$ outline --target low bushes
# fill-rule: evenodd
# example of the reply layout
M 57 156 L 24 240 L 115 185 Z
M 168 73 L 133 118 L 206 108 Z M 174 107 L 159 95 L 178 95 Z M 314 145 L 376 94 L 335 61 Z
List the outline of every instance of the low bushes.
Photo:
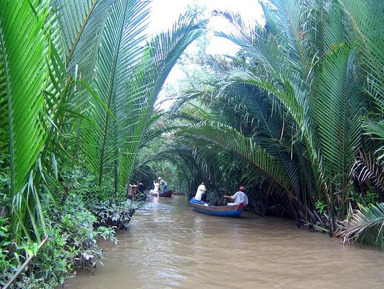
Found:
M 97 239 L 104 238 L 116 243 L 115 230 L 127 229 L 135 209 L 129 202 L 117 205 L 109 202 L 98 202 L 86 207 L 79 197 L 71 194 L 63 207 L 56 206 L 54 202 L 45 204 L 45 211 L 48 242 L 38 251 L 38 244 L 23 240 L 23 244 L 16 244 L 10 238 L 8 218 L 4 217 L 0 218 L 0 288 L 6 284 L 22 264 L 31 254 L 36 255 L 25 269 L 13 283 L 11 288 L 52 288 L 63 283 L 65 279 L 79 269 L 94 270 L 102 257 L 102 250 L 97 243 Z

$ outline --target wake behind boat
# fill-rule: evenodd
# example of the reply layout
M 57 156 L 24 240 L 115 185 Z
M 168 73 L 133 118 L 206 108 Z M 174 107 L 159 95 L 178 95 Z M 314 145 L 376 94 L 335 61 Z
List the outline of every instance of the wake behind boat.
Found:
M 231 217 L 237 217 L 241 215 L 244 209 L 244 204 L 242 203 L 238 205 L 230 206 L 211 206 L 204 202 L 195 200 L 193 197 L 190 201 L 190 203 L 195 211 L 202 213 L 216 216 Z

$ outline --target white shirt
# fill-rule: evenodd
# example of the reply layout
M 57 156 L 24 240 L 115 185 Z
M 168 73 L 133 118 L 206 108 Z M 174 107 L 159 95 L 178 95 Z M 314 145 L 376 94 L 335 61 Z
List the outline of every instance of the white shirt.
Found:
M 198 188 L 195 196 L 195 200 L 201 201 L 201 198 L 204 193 L 205 193 L 206 189 L 205 185 L 203 184 L 201 184 Z
M 159 192 L 159 188 L 160 184 L 157 182 L 155 182 L 154 185 L 154 192 L 157 193 Z
M 248 199 L 247 195 L 243 192 L 241 191 L 236 192 L 233 196 L 231 196 L 232 201 L 233 200 L 234 200 L 234 204 L 237 204 L 244 203 L 244 205 L 248 205 Z

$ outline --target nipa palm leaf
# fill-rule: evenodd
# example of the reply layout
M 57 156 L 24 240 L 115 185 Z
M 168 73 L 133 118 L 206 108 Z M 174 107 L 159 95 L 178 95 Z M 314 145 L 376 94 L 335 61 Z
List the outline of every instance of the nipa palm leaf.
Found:
M 377 228 L 377 238 L 382 237 L 384 222 L 384 203 L 377 203 L 377 204 L 366 207 L 359 205 L 359 210 L 358 210 L 352 214 L 349 220 L 345 221 L 345 227 L 339 230 L 338 235 L 343 237 L 344 242 L 355 241 L 364 234 L 364 232 L 371 228 Z M 376 239 L 376 242 L 383 242 L 383 240 Z
M 1 128 L 8 128 L 4 131 L 2 143 L 7 143 L 11 170 L 11 194 L 15 194 L 24 186 L 30 171 L 35 164 L 44 142 L 45 134 L 42 123 L 44 112 L 44 102 L 42 91 L 47 86 L 48 74 L 47 62 L 45 57 L 48 47 L 43 30 L 48 10 L 46 1 L 37 1 L 1 1 L 0 6 L 0 67 L 0 86 L 2 87 L 0 97 L 0 118 Z

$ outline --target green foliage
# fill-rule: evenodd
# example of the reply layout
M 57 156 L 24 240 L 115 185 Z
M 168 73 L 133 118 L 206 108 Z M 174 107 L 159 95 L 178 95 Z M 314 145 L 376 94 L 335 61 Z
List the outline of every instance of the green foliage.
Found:
M 178 169 L 186 179 L 188 196 L 192 194 L 199 180 L 209 179 L 216 191 L 233 189 L 239 182 L 249 183 L 253 190 L 256 204 L 270 205 L 289 212 L 295 218 L 326 227 L 334 231 L 337 220 L 346 217 L 350 197 L 356 201 L 360 198 L 363 204 L 372 204 L 383 197 L 381 174 L 381 169 L 362 160 L 357 164 L 359 149 L 372 155 L 375 148 L 383 146 L 380 128 L 364 125 L 364 120 L 371 115 L 380 120 L 382 116 L 382 86 L 378 84 L 382 78 L 382 70 L 378 69 L 384 56 L 378 45 L 383 40 L 382 25 L 372 24 L 383 20 L 377 9 L 363 9 L 360 1 L 315 1 L 273 0 L 263 6 L 266 19 L 265 27 L 244 25 L 240 16 L 225 12 L 217 13 L 229 21 L 234 29 L 226 33 L 219 31 L 218 35 L 226 38 L 241 46 L 238 55 L 225 59 L 197 60 L 203 69 L 213 73 L 206 73 L 218 79 L 207 77 L 207 85 L 190 85 L 191 90 L 179 96 L 172 110 L 172 122 L 161 120 L 170 133 L 172 142 L 160 152 L 156 151 L 156 162 L 162 157 L 172 162 L 182 162 Z M 377 197 L 373 191 L 364 192 L 361 196 L 351 196 L 351 171 L 353 166 L 360 184 L 372 182 L 377 189 Z M 370 140 L 363 133 L 364 129 L 370 129 L 378 136 L 378 140 Z M 372 0 L 371 5 L 384 6 L 380 1 Z
M 92 270 L 96 267 L 97 263 L 101 263 L 102 251 L 97 244 L 98 238 L 108 239 L 116 244 L 115 231 L 115 227 L 101 227 L 100 223 L 96 223 L 97 219 L 95 215 L 85 208 L 85 205 L 80 198 L 71 194 L 68 198 L 66 203 L 62 208 L 57 208 L 53 202 L 44 203 L 46 210 L 48 242 L 38 251 L 38 243 L 25 241 L 19 246 L 10 242 L 9 224 L 6 219 L 0 218 L 0 241 L 2 252 L 0 256 L 1 271 L 3 272 L 0 276 L 0 283 L 5 284 L 6 280 L 10 278 L 25 259 L 32 255 L 35 255 L 28 267 L 16 281 L 15 288 L 51 288 L 62 284 L 67 277 L 77 269 L 83 269 Z M 127 226 L 131 216 L 128 221 L 124 219 L 124 224 Z M 116 222 L 121 222 L 118 213 Z M 127 210 L 127 214 L 131 211 Z
M 62 168 L 62 177 L 65 181 L 65 183 L 59 185 L 63 187 L 69 184 L 69 192 L 75 192 L 83 201 L 88 202 L 92 202 L 97 200 L 102 201 L 111 200 L 113 196 L 113 179 L 106 179 L 100 186 L 98 183 L 98 178 L 93 174 L 85 167 L 81 164 L 74 164 L 73 166 L 66 168 Z
M 377 193 L 372 190 L 375 190 L 371 187 L 369 191 L 367 193 L 366 191 L 365 198 L 365 203 L 368 205 L 366 206 L 371 206 L 377 203 L 378 199 L 378 197 Z
M 128 201 L 117 204 L 111 203 L 108 201 L 89 204 L 90 210 L 96 217 L 94 222 L 94 227 L 100 230 L 104 233 L 108 233 L 105 227 L 111 227 L 117 230 L 123 230 L 127 229 L 133 215 L 137 206 L 137 205 L 133 203 L 128 200 Z M 103 236 L 106 237 L 106 235 Z
M 6 146 L 9 158 L 11 180 L 10 184 L 11 194 L 15 195 L 24 185 L 43 145 L 46 134 L 42 121 L 44 113 L 44 105 L 42 91 L 47 85 L 48 74 L 47 63 L 45 57 L 48 45 L 44 38 L 43 26 L 47 16 L 48 8 L 47 1 L 38 1 L 34 0 L 29 2 L 1 1 L 0 6 L 0 18 L 2 19 L 0 29 L 0 65 L 1 69 L 0 84 L 2 88 L 0 94 L 0 122 L 1 126 L 0 143 Z M 24 65 L 27 58 L 29 65 Z M 24 15 L 18 18 L 17 15 Z
M 41 285 L 40 280 L 47 279 L 48 283 L 60 282 L 71 264 L 81 267 L 90 268 L 94 266 L 100 255 L 94 241 L 100 236 L 114 240 L 112 229 L 101 227 L 94 231 L 92 227 L 96 219 L 83 205 L 73 204 L 73 190 L 86 202 L 125 199 L 125 186 L 132 172 L 137 154 L 150 121 L 158 94 L 174 64 L 188 45 L 202 33 L 203 22 L 196 22 L 192 15 L 181 17 L 170 31 L 165 32 L 149 40 L 144 32 L 148 22 L 150 3 L 136 0 L 108 1 L 43 0 L 19 1 L 4 0 L 0 5 L 0 121 L 0 182 L 1 196 L 10 216 L 11 228 L 7 231 L 18 243 L 18 258 L 23 261 L 30 255 L 37 256 L 21 279 L 28 279 Z M 112 215 L 112 225 L 118 228 L 126 227 L 133 213 L 123 206 L 112 208 L 108 213 Z M 38 247 L 47 233 L 50 240 L 41 252 Z M 58 257 L 62 262 L 55 268 L 48 256 Z M 11 253 L 6 260 L 10 262 L 15 254 Z M 43 271 L 53 277 L 43 276 Z M 26 288 L 31 284 L 24 280 Z M 21 264 L 12 263 L 16 267 Z
M 9 256 L 10 256 L 10 248 L 12 248 L 12 244 L 10 236 L 10 227 L 9 220 L 5 218 L 0 218 L 0 268 L 0 272 L 10 272 L 15 271 L 12 268 L 14 264 L 13 261 Z M 0 279 L 0 282 L 4 280 Z
M 323 201 L 319 200 L 317 200 L 315 204 L 315 207 L 321 215 L 322 214 L 325 212 L 326 212 L 327 206 Z
M 227 193 L 223 192 L 225 193 L 222 192 L 210 190 L 207 190 L 207 202 L 211 205 L 219 206 L 221 205 L 225 205 L 225 204 L 224 200 L 223 195 Z
M 205 56 L 190 61 L 205 65 L 204 70 L 192 69 L 189 75 L 202 81 L 187 88 L 197 90 L 186 94 L 174 108 L 176 121 L 170 122 L 152 114 L 156 100 L 170 71 L 187 46 L 201 35 L 205 21 L 196 22 L 196 12 L 184 14 L 170 31 L 157 35 L 145 45 L 145 30 L 149 13 L 149 1 L 41 0 L 22 1 L 2 0 L 0 6 L 0 203 L 8 211 L 5 219 L 0 217 L 1 282 L 9 278 L 28 256 L 37 255 L 17 282 L 20 288 L 32 287 L 33 281 L 41 288 L 62 283 L 65 275 L 76 267 L 93 268 L 102 254 L 94 241 L 100 237 L 115 241 L 114 229 L 126 229 L 136 208 L 131 204 L 117 202 L 125 199 L 125 187 L 135 169 L 153 162 L 151 173 L 159 175 L 187 194 L 193 194 L 199 182 L 210 180 L 210 198 L 219 203 L 220 192 L 230 192 L 242 181 L 255 191 L 255 203 L 267 204 L 268 197 L 274 203 L 270 206 L 291 211 L 291 215 L 308 218 L 308 222 L 318 223 L 314 210 L 331 216 L 327 225 L 332 231 L 336 220 L 346 216 L 348 200 L 365 205 L 354 217 L 355 230 L 349 231 L 355 236 L 381 219 L 382 207 L 375 202 L 383 199 L 380 162 L 383 158 L 383 68 L 384 64 L 382 12 L 384 5 L 382 0 L 352 1 L 337 1 L 273 0 L 263 6 L 266 20 L 266 27 L 247 27 L 240 18 L 225 12 L 221 14 L 234 25 L 231 33 L 218 33 L 238 44 L 241 50 L 236 57 L 205 61 Z M 361 147 L 370 154 L 378 157 L 377 167 L 362 159 L 356 175 L 360 185 L 375 181 L 366 191 L 351 191 L 350 173 Z M 156 143 L 149 149 L 155 152 L 138 160 L 138 152 L 152 140 Z M 37 246 L 46 232 L 50 238 L 40 251 Z M 156 136 L 167 139 L 160 153 Z M 382 231 L 380 226 L 375 232 L 382 238 Z M 177 167 L 171 163 L 183 163 Z
M 351 191 L 350 194 L 349 198 L 351 202 L 352 202 L 355 204 L 362 204 L 366 207 L 370 207 L 376 204 L 378 200 L 378 194 L 373 190 L 375 190 L 374 187 L 370 187 L 368 191 L 364 193 L 360 193 L 354 190 Z

